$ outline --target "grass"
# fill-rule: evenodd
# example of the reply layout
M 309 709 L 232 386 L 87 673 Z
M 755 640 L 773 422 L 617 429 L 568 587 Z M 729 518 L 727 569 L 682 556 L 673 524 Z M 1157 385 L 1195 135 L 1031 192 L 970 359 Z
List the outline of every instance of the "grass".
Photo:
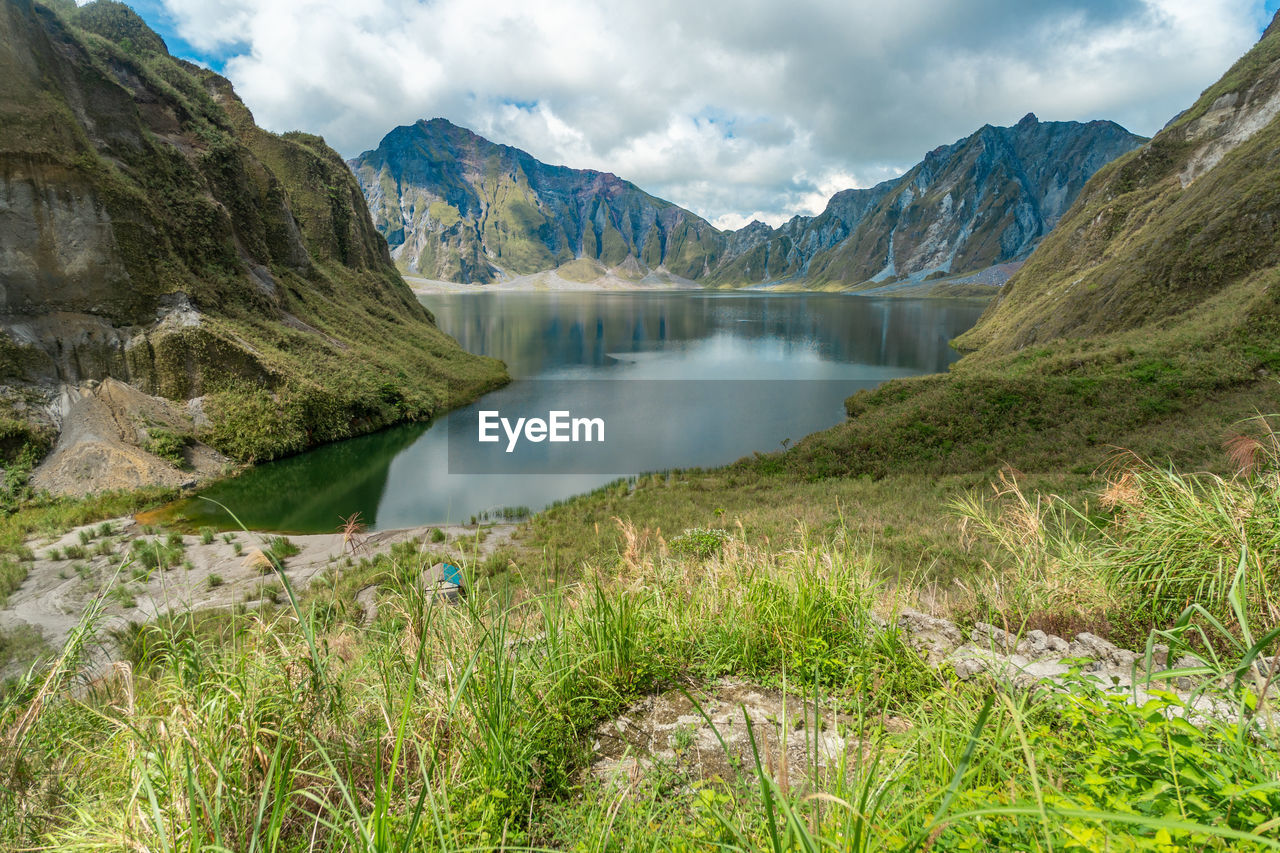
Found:
M 1256 560 L 1233 566 L 1223 635 L 1208 643 L 1214 599 L 1197 600 L 1151 640 L 1217 650 L 1196 677 L 1197 690 L 1239 710 L 1229 718 L 1182 717 L 1185 700 L 1165 693 L 1136 706 L 1078 679 L 1058 693 L 1025 694 L 993 681 L 951 682 L 946 670 L 927 667 L 893 627 L 896 608 L 920 591 L 906 577 L 886 584 L 882 555 L 854 524 L 794 528 L 788 537 L 750 535 L 738 524 L 718 529 L 716 549 L 682 553 L 656 533 L 622 521 L 617 548 L 603 547 L 567 582 L 550 560 L 510 551 L 498 572 L 473 555 L 460 558 L 472 592 L 460 607 L 433 603 L 416 581 L 442 555 L 415 541 L 321 578 L 299 596 L 275 562 L 274 578 L 250 594 L 256 609 L 179 614 L 131 630 L 125 643 L 133 674 L 106 679 L 84 695 L 19 688 L 0 707 L 0 724 L 25 719 L 22 746 L 4 759 L 16 795 L 0 803 L 3 843 L 13 846 L 345 850 L 520 848 L 793 850 L 1130 849 L 1274 849 L 1280 842 L 1272 816 L 1280 806 L 1280 751 L 1273 728 L 1250 722 L 1275 691 L 1244 676 L 1252 659 L 1276 653 L 1275 621 L 1260 601 Z M 956 502 L 969 536 L 983 539 L 994 580 L 1023 578 L 1010 600 L 1056 607 L 1069 578 L 1106 601 L 1140 596 L 1115 569 L 1115 542 L 1149 545 L 1209 522 L 1195 513 L 1136 521 L 1128 503 L 1091 515 L 1004 481 L 990 498 L 964 493 Z M 745 761 L 726 754 L 725 772 L 704 777 L 695 767 L 700 735 L 686 726 L 662 737 L 675 757 L 628 781 L 588 773 L 598 727 L 647 695 L 714 691 L 725 677 L 792 694 L 825 719 L 814 728 L 854 739 L 836 766 L 805 759 L 791 771 L 776 738 L 807 738 L 808 722 L 752 718 Z M 1147 491 L 1189 480 L 1200 502 L 1216 490 L 1254 494 L 1258 517 L 1268 517 L 1275 474 L 1267 465 L 1234 479 L 1134 466 Z M 371 584 L 379 589 L 378 617 L 366 626 L 353 593 Z M 1119 471 L 1105 486 L 1110 494 L 1131 482 Z M 731 505 L 710 507 L 711 518 L 733 518 Z M 134 595 L 118 584 L 112 594 L 125 606 Z
M 266 546 L 263 550 L 265 555 L 277 563 L 282 564 L 287 558 L 301 553 L 301 549 L 285 536 L 273 536 L 268 539 Z
M 172 541 L 172 536 L 167 540 L 162 540 L 157 537 L 150 540 L 140 538 L 133 541 L 130 551 L 132 558 L 141 566 L 149 570 L 163 570 L 180 565 L 184 557 L 185 551 L 179 536 L 176 545 Z

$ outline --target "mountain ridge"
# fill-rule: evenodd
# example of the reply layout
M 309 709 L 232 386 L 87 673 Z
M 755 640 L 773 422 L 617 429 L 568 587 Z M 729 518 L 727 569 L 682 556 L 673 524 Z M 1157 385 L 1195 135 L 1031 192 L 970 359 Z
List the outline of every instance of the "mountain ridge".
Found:
M 1142 141 L 1112 122 L 1041 122 L 1031 113 L 1011 129 L 987 126 L 950 145 L 938 146 L 904 175 L 870 187 L 843 190 L 833 195 L 821 214 L 794 217 L 775 229 L 757 221 L 735 231 L 718 231 L 704 219 L 610 173 L 544 164 L 518 148 L 493 142 L 439 117 L 394 129 L 374 148 L 348 161 L 365 194 L 377 229 L 386 237 L 399 268 L 427 277 L 467 283 L 490 283 L 512 275 L 527 275 L 585 259 L 634 279 L 666 276 L 705 285 L 736 286 L 794 281 L 848 287 L 937 274 L 973 272 L 1026 256 L 1096 168 Z M 984 154 L 1015 192 L 1000 205 L 987 204 L 979 213 L 991 222 L 944 221 L 952 210 L 925 190 L 940 183 L 955 189 Z M 887 246 L 901 221 L 905 222 L 908 251 Z M 984 192 L 981 188 L 958 195 L 975 209 Z M 1058 168 L 1041 175 L 1033 159 L 1044 159 Z M 988 244 L 964 248 L 974 232 Z M 1002 230 L 1015 229 L 1020 236 L 1001 242 Z M 926 200 L 941 212 L 923 209 Z
M 611 173 L 549 165 L 516 148 L 495 143 L 439 118 L 400 127 L 388 133 L 379 147 L 348 162 L 364 190 L 377 227 L 385 235 L 403 269 L 438 278 L 487 283 L 504 275 L 542 271 L 585 256 L 615 268 L 632 258 L 650 268 L 666 267 L 676 275 L 692 278 L 713 262 L 718 246 L 706 239 L 718 232 L 702 218 L 651 195 Z
M 1009 283 L 976 327 L 957 341 L 964 347 L 993 353 L 1013 351 L 1059 339 L 1074 339 L 1117 333 L 1171 321 L 1234 289 L 1249 291 L 1251 278 L 1264 296 L 1280 269 L 1280 167 L 1275 163 L 1280 137 L 1280 27 L 1274 19 L 1257 44 L 1145 145 L 1098 170 L 1053 232 Z M 1246 303 L 1254 297 L 1243 291 L 1239 295 Z

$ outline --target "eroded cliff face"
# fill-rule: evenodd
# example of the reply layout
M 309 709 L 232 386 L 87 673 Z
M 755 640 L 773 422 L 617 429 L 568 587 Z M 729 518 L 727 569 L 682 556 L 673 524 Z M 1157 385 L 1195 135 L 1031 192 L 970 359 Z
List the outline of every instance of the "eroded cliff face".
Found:
M 487 283 L 503 277 L 548 270 L 577 259 L 593 260 L 606 268 L 639 275 L 658 269 L 686 278 L 699 278 L 718 263 L 724 241 L 722 235 L 697 215 L 650 195 L 612 174 L 546 165 L 521 150 L 493 143 L 439 118 L 395 129 L 375 148 L 349 162 L 363 189 L 377 227 L 389 243 L 401 269 L 428 277 L 461 282 Z
M 638 277 L 656 270 L 707 284 L 735 286 L 783 281 L 851 285 L 974 271 L 1022 259 L 1049 232 L 1094 170 L 1143 141 L 1111 122 L 1040 122 L 1030 115 L 1013 128 L 986 127 L 953 145 L 940 147 L 902 177 L 870 188 L 837 192 L 819 216 L 798 216 L 775 229 L 757 221 L 735 232 L 719 232 L 703 220 L 612 175 L 545 165 L 521 150 L 495 144 L 439 118 L 397 129 L 350 163 L 364 191 L 376 225 L 402 269 L 430 278 L 477 283 L 548 270 L 581 258 Z
M 1280 274 L 1280 61 L 1280 25 L 1274 20 L 1258 44 L 1146 145 L 1100 170 L 975 328 L 961 339 L 965 346 L 998 354 L 1041 342 L 1123 332 L 1202 309 L 1205 320 L 1236 327 L 1241 340 L 1251 340 L 1273 325 L 1278 302 L 1274 281 Z M 1260 363 L 1276 368 L 1275 347 L 1259 355 Z
M 921 278 L 934 274 L 959 274 L 1023 259 L 1051 231 L 1092 174 L 1108 162 L 1138 146 L 1143 140 L 1111 122 L 1042 122 L 1030 114 L 1013 127 L 985 126 L 969 137 L 930 152 L 922 162 L 907 172 L 857 224 L 848 240 L 812 261 L 809 275 L 814 281 L 850 284 Z
M 180 401 L 218 393 L 209 424 L 210 441 L 231 433 L 239 400 L 258 399 L 260 418 L 283 418 L 297 427 L 285 445 L 266 440 L 240 458 L 262 458 L 440 410 L 451 379 L 485 388 L 503 379 L 501 365 L 465 354 L 439 330 L 396 272 L 384 240 L 373 227 L 361 190 L 342 160 L 317 137 L 299 133 L 276 135 L 260 130 L 225 78 L 169 56 L 163 42 L 126 5 L 103 0 L 78 8 L 73 3 L 9 0 L 0 7 L 0 376 L 0 416 L 59 425 L 69 409 L 62 388 L 114 378 L 148 394 Z

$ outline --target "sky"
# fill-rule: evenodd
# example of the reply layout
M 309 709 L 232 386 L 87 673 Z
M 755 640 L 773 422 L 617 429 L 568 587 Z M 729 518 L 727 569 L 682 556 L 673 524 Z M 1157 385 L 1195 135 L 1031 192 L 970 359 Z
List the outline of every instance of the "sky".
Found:
M 835 191 L 896 177 L 937 146 L 952 143 L 986 124 L 1010 125 L 1032 111 L 1042 120 L 1114 120 L 1137 134 L 1152 135 L 1218 77 L 1259 38 L 1280 0 L 787 0 L 611 0 L 131 0 L 131 4 L 165 39 L 172 53 L 220 70 L 266 129 L 318 132 L 347 159 L 375 146 L 390 129 L 424 118 L 444 117 L 492 140 L 524 149 L 545 162 L 613 172 L 728 229 L 758 218 L 775 226 L 796 214 L 817 214 Z

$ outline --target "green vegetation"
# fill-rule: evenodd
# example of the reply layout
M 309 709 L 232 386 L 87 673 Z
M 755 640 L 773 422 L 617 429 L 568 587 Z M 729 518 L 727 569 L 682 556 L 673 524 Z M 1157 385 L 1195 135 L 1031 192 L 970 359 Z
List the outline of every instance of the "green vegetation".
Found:
M 148 438 L 145 445 L 147 451 L 164 459 L 179 468 L 188 468 L 184 450 L 192 442 L 191 436 L 178 433 L 171 430 L 151 426 L 148 430 Z
M 176 543 L 169 541 L 163 541 L 158 537 L 151 540 L 140 538 L 134 540 L 131 546 L 131 555 L 138 565 L 149 570 L 163 570 L 180 565 L 185 553 L 180 537 Z
M 280 536 L 269 537 L 264 553 L 278 564 L 282 565 L 285 559 L 300 553 L 300 548 L 286 537 Z
M 0 558 L 0 606 L 3 606 L 10 594 L 19 588 L 27 576 L 27 568 L 20 562 L 7 556 Z
M 211 426 L 196 437 L 242 461 L 264 460 L 407 420 L 424 419 L 506 380 L 498 362 L 468 355 L 439 330 L 393 268 L 386 246 L 370 223 L 358 186 L 342 160 L 317 137 L 298 133 L 279 136 L 260 130 L 223 77 L 168 56 L 163 43 L 124 3 L 98 2 L 86 6 L 14 7 L 0 50 L 0 65 L 42 71 L 11 74 L 0 104 L 0 148 L 28 171 L 30 179 L 91 202 L 111 224 L 103 244 L 85 246 L 95 265 L 122 274 L 98 276 L 89 288 L 43 253 L 38 279 L 52 283 L 38 301 L 58 311 L 92 313 L 118 326 L 143 326 L 171 308 L 200 321 L 158 325 L 123 356 L 106 352 L 83 356 L 87 378 L 126 374 L 142 391 L 176 400 L 206 395 Z M 26 498 L 26 473 L 48 448 L 50 436 L 19 410 L 0 416 L 0 503 L 9 508 Z M 48 375 L 56 339 L 25 350 L 4 338 L 4 366 L 16 366 L 18 379 Z M 180 466 L 190 436 L 175 425 L 150 426 L 146 449 Z M 101 143 L 100 128 L 127 144 Z M 131 92 L 152 106 L 140 111 Z
M 1241 520 L 1244 538 L 1216 543 L 1216 554 L 1237 553 L 1223 622 L 1211 595 L 1187 608 L 1150 640 L 1203 654 L 1206 665 L 1191 671 L 1192 698 L 1159 691 L 1137 704 L 1103 693 L 1084 675 L 1068 677 L 1061 692 L 1020 692 L 989 678 L 960 683 L 923 662 L 894 627 L 895 604 L 913 595 L 905 580 L 886 587 L 878 548 L 854 528 L 794 529 L 786 545 L 743 533 L 686 537 L 717 541 L 715 552 L 688 554 L 625 521 L 619 526 L 623 548 L 598 551 L 567 584 L 539 557 L 509 552 L 502 570 L 489 574 L 478 556 L 461 560 L 474 586 L 465 606 L 443 607 L 425 595 L 417 579 L 439 557 L 414 540 L 316 582 L 300 597 L 282 573 L 249 595 L 257 610 L 179 614 L 123 634 L 134 675 L 77 700 L 56 687 L 75 673 L 74 656 L 51 670 L 52 682 L 20 681 L 0 701 L 0 721 L 19 743 L 0 769 L 19 787 L 0 807 L 6 846 L 179 846 L 257 850 L 268 835 L 279 850 L 541 848 L 786 850 L 1145 849 L 1263 850 L 1280 846 L 1272 815 L 1280 806 L 1280 741 L 1263 719 L 1276 700 L 1269 683 L 1250 680 L 1249 662 L 1278 652 L 1275 614 L 1241 605 L 1260 601 L 1257 570 L 1274 566 L 1274 541 L 1263 532 L 1277 488 L 1275 447 L 1252 448 L 1249 472 L 1231 480 L 1133 464 L 1109 477 L 1107 511 L 1080 516 L 1059 499 L 1028 493 L 1006 480 L 993 498 L 965 495 L 957 516 L 987 543 L 991 574 L 967 604 L 983 617 L 1011 603 L 1063 607 L 1068 589 L 1136 609 L 1151 590 L 1132 584 L 1118 546 L 1149 554 L 1164 542 L 1213 542 L 1218 509 Z M 745 757 L 719 746 L 705 724 L 675 729 L 653 747 L 674 751 L 634 778 L 589 772 L 601 726 L 647 695 L 713 696 L 726 677 L 789 694 L 817 716 L 753 718 Z M 778 738 L 809 744 L 815 730 L 850 739 L 843 758 L 828 766 L 809 747 L 784 760 Z M 379 589 L 378 619 L 365 626 L 353 593 L 373 583 Z M 1186 512 L 1140 517 L 1133 509 L 1180 493 Z M 1220 703 L 1222 714 L 1184 716 L 1196 696 Z M 126 608 L 137 596 L 119 583 L 108 593 Z M 732 508 L 714 507 L 711 516 L 735 520 Z M 713 774 L 699 768 L 723 749 Z M 36 783 L 50 796 L 25 796 Z
M 694 528 L 685 531 L 671 540 L 670 545 L 673 552 L 679 555 L 700 559 L 707 559 L 719 553 L 728 537 L 727 531 L 720 529 Z

